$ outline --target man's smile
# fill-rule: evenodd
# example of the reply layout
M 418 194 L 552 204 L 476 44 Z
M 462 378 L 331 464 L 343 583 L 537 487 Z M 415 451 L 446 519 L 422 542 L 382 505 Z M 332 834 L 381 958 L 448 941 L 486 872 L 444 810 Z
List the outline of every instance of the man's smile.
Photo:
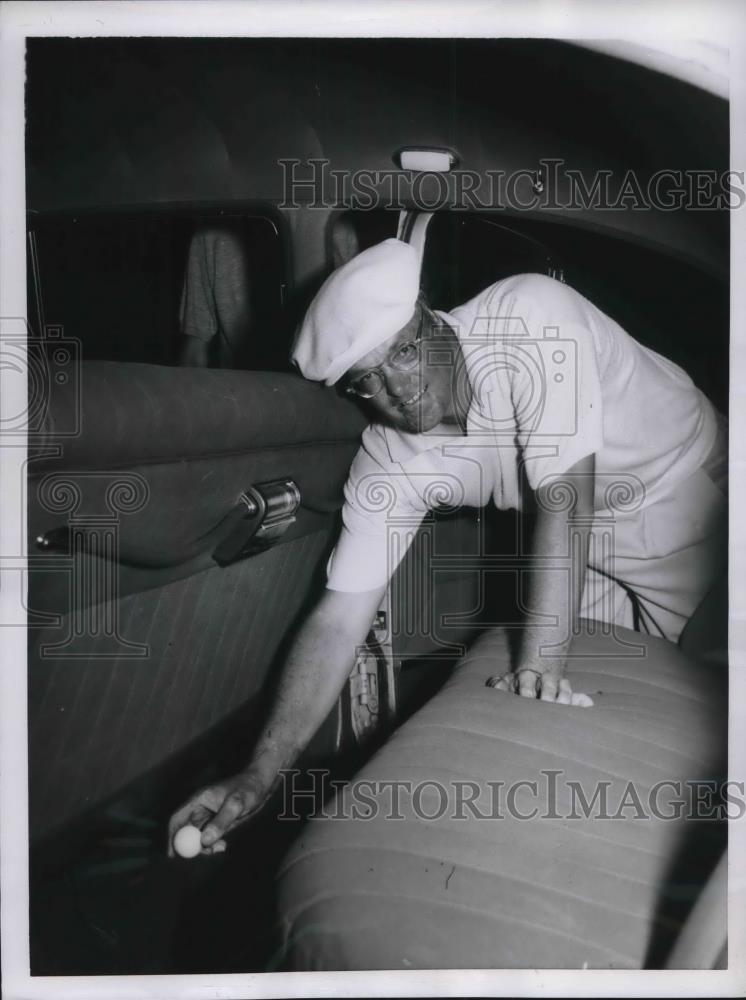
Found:
M 417 403 L 427 390 L 428 386 L 426 385 L 416 393 L 413 396 L 399 404 L 400 409 L 405 409 L 410 407 Z

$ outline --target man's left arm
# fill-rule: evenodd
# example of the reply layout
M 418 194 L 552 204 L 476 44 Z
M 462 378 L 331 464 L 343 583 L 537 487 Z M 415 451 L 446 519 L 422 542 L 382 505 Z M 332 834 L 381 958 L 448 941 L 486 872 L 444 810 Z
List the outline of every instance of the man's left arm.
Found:
M 515 671 L 514 687 L 522 696 L 563 703 L 588 704 L 590 700 L 582 696 L 573 696 L 569 683 L 564 677 L 566 659 L 577 624 L 586 573 L 594 494 L 595 456 L 590 455 L 576 463 L 565 473 L 538 487 L 535 494 L 537 512 L 531 548 L 533 564 L 529 574 L 526 620 Z

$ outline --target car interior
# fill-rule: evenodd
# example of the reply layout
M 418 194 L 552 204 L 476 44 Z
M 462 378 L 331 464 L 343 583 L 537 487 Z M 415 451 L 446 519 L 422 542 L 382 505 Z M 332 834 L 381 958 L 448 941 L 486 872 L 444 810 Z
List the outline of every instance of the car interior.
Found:
M 278 161 L 325 159 L 337 170 L 396 170 L 396 153 L 406 146 L 454 150 L 465 169 L 524 169 L 557 154 L 585 169 L 728 168 L 728 102 L 673 77 L 569 43 L 538 40 L 314 39 L 48 39 L 29 40 L 27 58 L 27 249 L 30 418 L 26 495 L 28 515 L 28 704 L 31 972 L 43 976 L 345 969 L 726 967 L 723 821 L 453 821 L 309 818 L 321 802 L 343 801 L 350 780 L 519 780 L 529 767 L 648 788 L 661 778 L 722 783 L 727 775 L 727 580 L 701 606 L 677 645 L 630 630 L 619 642 L 588 621 L 576 638 L 569 677 L 596 702 L 587 712 L 492 696 L 484 681 L 505 663 L 522 618 L 517 568 L 523 528 L 516 512 L 448 507 L 428 513 L 394 579 L 340 700 L 297 764 L 298 814 L 288 819 L 283 789 L 232 838 L 227 853 L 188 861 L 166 858 L 167 818 L 195 789 L 246 764 L 295 628 L 323 590 L 348 470 L 370 416 L 363 401 L 303 380 L 288 359 L 293 337 L 311 297 L 335 266 L 398 232 L 403 204 L 350 205 L 301 185 L 288 199 Z M 724 415 L 729 412 L 728 212 L 517 210 L 463 202 L 433 207 L 424 247 L 422 286 L 432 308 L 447 311 L 509 274 L 542 273 L 577 289 L 643 343 L 682 366 Z M 240 341 L 212 345 L 207 367 L 181 365 L 180 305 L 191 240 L 205 230 L 232 233 L 246 249 L 249 320 Z

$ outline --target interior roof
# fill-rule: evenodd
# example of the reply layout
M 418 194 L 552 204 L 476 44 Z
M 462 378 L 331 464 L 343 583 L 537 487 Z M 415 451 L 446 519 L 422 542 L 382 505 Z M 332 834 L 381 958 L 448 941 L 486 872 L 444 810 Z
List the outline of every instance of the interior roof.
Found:
M 658 169 L 715 170 L 718 174 L 728 169 L 728 105 L 724 100 L 663 74 L 567 43 L 548 40 L 314 39 L 52 39 L 29 39 L 27 101 L 27 200 L 31 211 L 259 201 L 279 203 L 283 194 L 278 158 L 327 158 L 333 170 L 393 170 L 392 153 L 405 144 L 449 147 L 459 151 L 461 168 L 477 171 L 535 169 L 541 159 L 558 158 L 586 173 L 605 168 L 620 176 L 632 168 L 643 177 Z M 715 269 L 727 260 L 727 212 L 594 211 L 565 213 L 572 221 L 652 242 Z

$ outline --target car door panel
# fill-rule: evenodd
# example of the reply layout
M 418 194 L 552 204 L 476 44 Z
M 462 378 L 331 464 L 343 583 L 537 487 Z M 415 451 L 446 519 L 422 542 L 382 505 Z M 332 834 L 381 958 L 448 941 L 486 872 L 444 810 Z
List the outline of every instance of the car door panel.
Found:
M 29 683 L 30 791 L 30 825 L 33 839 L 45 836 L 194 742 L 233 710 L 259 695 L 282 644 L 315 587 L 323 583 L 323 568 L 332 537 L 332 527 L 313 533 L 231 566 L 210 568 L 188 578 L 119 599 L 112 608 L 114 632 L 103 627 L 103 622 L 75 611 L 62 616 L 58 626 L 35 630 L 31 640 Z
M 257 695 L 300 611 L 324 585 L 324 565 L 334 539 L 342 488 L 365 419 L 351 403 L 294 376 L 270 373 L 198 371 L 94 362 L 82 365 L 80 390 L 68 385 L 55 394 L 29 463 L 28 490 L 30 646 L 29 659 L 30 812 L 32 839 L 45 836 L 197 739 L 232 711 Z M 288 478 L 297 483 L 303 504 L 281 545 L 220 567 L 212 557 L 216 544 L 230 530 L 240 494 L 253 484 Z M 64 441 L 53 432 L 66 425 L 77 396 L 80 400 L 78 434 Z
M 68 383 L 57 389 L 32 451 L 27 485 L 30 567 L 29 654 L 30 821 L 33 840 L 45 839 L 140 777 L 174 758 L 263 694 L 298 618 L 325 586 L 324 566 L 335 540 L 343 484 L 366 420 L 357 407 L 337 394 L 283 373 L 178 369 L 138 364 L 83 362 L 80 387 Z M 481 521 L 473 510 L 428 517 L 395 579 L 392 637 L 396 659 L 427 655 L 454 660 L 479 629 L 479 578 L 459 565 L 458 556 L 478 551 Z M 250 486 L 288 478 L 297 483 L 302 505 L 277 546 L 226 566 L 217 566 L 213 552 L 241 520 L 240 494 Z M 412 603 L 412 579 L 425 584 L 434 571 L 438 587 L 417 587 L 420 598 Z M 78 433 L 63 439 L 54 431 L 74 425 Z

